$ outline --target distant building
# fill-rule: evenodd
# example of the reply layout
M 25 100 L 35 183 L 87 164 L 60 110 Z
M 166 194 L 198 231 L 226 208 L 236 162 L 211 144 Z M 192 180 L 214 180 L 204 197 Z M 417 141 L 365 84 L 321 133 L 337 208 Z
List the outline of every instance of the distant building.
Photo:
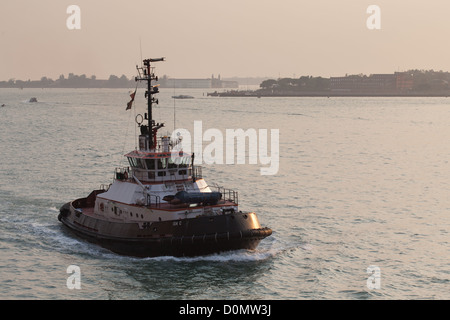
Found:
M 237 81 L 233 81 L 221 80 L 220 73 L 216 79 L 213 74 L 211 78 L 212 82 L 212 88 L 239 88 L 239 82 Z
M 178 79 L 168 78 L 162 86 L 164 87 L 173 88 L 212 88 L 212 83 L 211 79 Z
M 222 80 L 220 83 L 221 86 L 215 88 L 239 88 L 239 82 L 237 81 L 230 81 Z
M 213 74 L 212 77 L 208 79 L 185 79 L 165 78 L 161 83 L 161 87 L 174 88 L 231 88 L 238 88 L 239 86 L 238 81 L 228 81 L 220 79 L 220 75 L 216 79 Z
M 414 79 L 412 75 L 413 74 L 406 73 L 402 73 L 396 72 L 397 78 L 396 82 L 397 90 L 402 91 L 410 91 L 413 89 L 414 85 Z
M 412 76 L 410 74 L 397 72 L 393 74 L 373 74 L 369 76 L 361 75 L 354 75 L 342 77 L 330 77 L 330 90 L 336 92 L 372 93 L 396 93 L 411 90 L 414 84 Z
M 333 91 L 345 92 L 358 91 L 360 90 L 362 82 L 362 76 L 356 75 L 350 75 L 352 76 L 338 77 L 330 77 L 330 90 Z

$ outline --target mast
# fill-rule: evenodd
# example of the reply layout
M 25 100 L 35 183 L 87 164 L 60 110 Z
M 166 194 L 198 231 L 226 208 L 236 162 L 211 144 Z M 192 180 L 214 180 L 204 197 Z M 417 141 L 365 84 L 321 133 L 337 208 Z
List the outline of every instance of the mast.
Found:
M 148 120 L 147 126 L 140 125 L 141 133 L 139 140 L 140 150 L 150 150 L 156 148 L 156 134 L 158 129 L 164 126 L 164 123 L 159 123 L 155 124 L 155 122 L 152 117 L 152 104 L 154 103 L 158 104 L 158 101 L 153 95 L 159 92 L 158 86 L 152 86 L 152 80 L 158 81 L 158 77 L 154 75 L 151 65 L 152 62 L 164 61 L 164 57 L 160 58 L 152 59 L 147 59 L 143 60 L 143 67 L 137 68 L 140 76 L 135 78 L 135 81 L 147 81 L 147 90 L 145 93 L 145 97 L 147 98 L 148 106 L 148 111 L 145 117 L 146 120 Z M 143 74 L 139 71 L 142 70 Z

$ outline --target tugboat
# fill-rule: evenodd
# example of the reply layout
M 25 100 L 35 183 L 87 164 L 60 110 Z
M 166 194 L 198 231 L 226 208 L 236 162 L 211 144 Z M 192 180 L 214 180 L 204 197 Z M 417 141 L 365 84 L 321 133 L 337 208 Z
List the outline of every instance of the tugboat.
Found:
M 134 80 L 147 82 L 146 96 L 149 112 L 135 118 L 140 130 L 139 141 L 139 148 L 126 154 L 130 167 L 116 168 L 113 181 L 109 186 L 94 190 L 86 197 L 70 201 L 61 207 L 58 219 L 67 227 L 77 235 L 121 255 L 141 257 L 172 256 L 198 256 L 243 249 L 254 250 L 263 238 L 272 235 L 272 229 L 261 226 L 255 212 L 241 212 L 238 207 L 238 193 L 232 190 L 208 185 L 202 176 L 202 167 L 194 165 L 194 154 L 187 154 L 176 148 L 177 141 L 167 136 L 158 136 L 158 130 L 165 125 L 152 120 L 152 104 L 159 102 L 154 96 L 159 92 L 158 85 L 152 85 L 153 80 L 158 81 L 151 63 L 165 60 L 163 58 L 143 60 L 143 67 L 137 67 L 139 76 Z

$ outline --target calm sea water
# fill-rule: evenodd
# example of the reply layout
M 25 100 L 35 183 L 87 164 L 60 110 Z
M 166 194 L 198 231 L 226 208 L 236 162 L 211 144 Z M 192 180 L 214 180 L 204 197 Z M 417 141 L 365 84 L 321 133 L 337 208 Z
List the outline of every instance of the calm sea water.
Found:
M 450 299 L 450 99 L 442 98 L 208 98 L 205 90 L 177 90 L 174 94 L 192 94 L 197 99 L 173 101 L 173 90 L 162 90 L 154 115 L 158 122 L 165 121 L 167 131 L 171 132 L 174 126 L 192 129 L 194 121 L 202 121 L 203 130 L 215 128 L 225 133 L 226 129 L 280 129 L 280 166 L 275 176 L 261 176 L 261 164 L 229 165 L 216 164 L 204 166 L 203 173 L 207 181 L 238 190 L 241 210 L 256 210 L 262 224 L 274 230 L 273 236 L 263 240 L 255 252 L 241 251 L 196 258 L 179 258 L 167 257 L 140 259 L 120 256 L 76 238 L 66 231 L 57 219 L 60 206 L 70 200 L 85 196 L 93 189 L 112 182 L 114 168 L 125 164 L 123 154 L 135 148 L 135 110 L 124 111 L 129 97 L 127 89 L 23 89 L 0 89 L 0 125 L 0 299 L 398 299 Z M 81 273 L 81 289 L 69 290 L 66 284 L 69 265 L 79 266 Z M 377 270 L 378 282 L 368 283 L 368 267 Z M 142 89 L 136 101 L 138 112 L 145 112 Z M 38 103 L 26 102 L 36 96 Z

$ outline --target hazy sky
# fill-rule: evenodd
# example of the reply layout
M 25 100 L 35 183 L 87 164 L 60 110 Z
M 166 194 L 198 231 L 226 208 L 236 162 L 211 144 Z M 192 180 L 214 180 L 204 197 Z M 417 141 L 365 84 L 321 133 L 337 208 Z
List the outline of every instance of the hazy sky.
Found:
M 0 81 L 12 78 L 37 80 L 45 75 L 54 79 L 69 73 L 95 75 L 100 79 L 108 78 L 110 74 L 133 76 L 141 57 L 140 40 L 142 45 L 142 58 L 166 56 L 166 62 L 158 63 L 158 75 L 166 74 L 172 77 L 187 77 L 204 78 L 219 74 L 223 77 L 242 76 L 298 77 L 302 75 L 331 76 L 360 73 L 389 73 L 414 68 L 450 71 L 450 0 L 444 0 L 253 0 L 120 0 L 0 0 Z M 74 4 L 81 8 L 81 30 L 69 30 L 65 24 L 70 15 L 66 13 L 67 7 Z M 381 10 L 381 30 L 369 30 L 365 24 L 370 15 L 366 11 L 370 5 L 378 5 Z

